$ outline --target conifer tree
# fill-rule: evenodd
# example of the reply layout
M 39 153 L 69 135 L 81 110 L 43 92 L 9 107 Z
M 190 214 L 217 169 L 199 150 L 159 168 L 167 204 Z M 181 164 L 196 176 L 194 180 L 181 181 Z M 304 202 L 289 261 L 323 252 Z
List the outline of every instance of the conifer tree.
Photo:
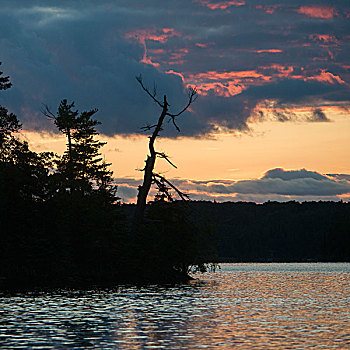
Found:
M 0 180 L 2 193 L 10 193 L 9 197 L 16 197 L 16 194 L 19 194 L 21 198 L 40 200 L 47 198 L 48 192 L 47 185 L 48 181 L 49 166 L 52 166 L 51 161 L 53 153 L 49 152 L 37 153 L 30 150 L 27 142 L 19 139 L 14 135 L 21 130 L 22 126 L 15 114 L 11 113 L 4 107 L 0 105 Z M 6 90 L 12 86 L 8 76 L 3 78 L 0 71 L 0 90 Z
M 67 141 L 67 149 L 64 155 L 60 164 L 62 171 L 64 167 L 64 172 L 67 176 L 68 180 L 72 181 L 74 177 L 73 172 L 73 166 L 72 143 L 72 135 L 76 130 L 78 110 L 73 110 L 74 104 L 73 101 L 70 105 L 65 98 L 61 102 L 59 106 L 57 116 L 53 117 L 55 124 L 59 130 L 66 135 Z
M 11 161 L 11 153 L 18 143 L 14 137 L 13 133 L 17 132 L 21 129 L 21 125 L 17 118 L 13 113 L 9 113 L 5 107 L 0 106 L 0 161 Z
M 9 79 L 9 76 L 2 77 L 3 72 L 1 70 L 0 72 L 0 90 L 5 90 L 11 87 L 12 85 Z M 1 61 L 0 64 L 1 66 Z
M 14 147 L 13 136 L 12 134 L 20 130 L 21 125 L 17 118 L 13 113 L 9 113 L 6 107 L 0 106 L 0 161 L 5 161 L 5 157 L 8 161 L 9 157 L 9 150 Z M 10 81 L 8 76 L 2 77 L 3 73 L 4 72 L 0 71 L 0 90 L 5 90 L 11 87 L 12 85 Z
M 73 110 L 74 106 L 74 102 L 69 104 L 65 99 L 61 101 L 56 117 L 46 106 L 45 115 L 54 120 L 55 124 L 61 132 L 65 134 L 67 139 L 67 149 L 62 157 L 58 162 L 58 172 L 64 177 L 66 182 L 63 186 L 69 187 L 71 191 L 78 191 L 84 194 L 91 193 L 95 190 L 107 197 L 109 202 L 115 201 L 115 197 L 116 187 L 112 185 L 112 172 L 109 168 L 110 164 L 106 164 L 99 150 L 107 143 L 94 139 L 98 134 L 96 126 L 102 124 L 92 117 L 99 110 L 95 109 L 79 113 L 79 110 Z

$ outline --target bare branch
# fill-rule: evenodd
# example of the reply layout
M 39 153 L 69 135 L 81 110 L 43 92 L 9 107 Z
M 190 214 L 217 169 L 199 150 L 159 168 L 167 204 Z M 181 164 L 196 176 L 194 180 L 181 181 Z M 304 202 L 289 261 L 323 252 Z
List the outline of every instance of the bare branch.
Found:
M 139 128 L 144 131 L 148 131 L 158 126 L 157 125 L 157 124 L 153 125 L 146 125 L 146 126 Z
M 180 130 L 178 126 L 175 121 L 175 117 L 171 116 L 171 121 L 172 119 L 173 124 L 178 132 L 180 132 Z
M 177 127 L 174 121 L 175 116 L 176 117 L 180 115 L 188 109 L 189 107 L 197 98 L 198 97 L 196 88 L 190 88 L 188 93 L 189 95 L 188 103 L 187 104 L 179 113 L 175 114 L 169 113 L 167 111 L 167 115 L 173 118 L 173 121 L 176 127 Z
M 139 83 L 144 91 L 158 104 L 162 109 L 164 106 L 161 102 L 157 100 L 155 96 L 156 88 L 154 88 L 154 94 L 151 93 L 148 88 L 144 86 L 142 78 L 142 75 L 138 76 L 137 75 L 136 79 Z
M 164 177 L 159 174 L 155 173 L 152 174 L 154 179 L 157 178 L 158 178 L 169 185 L 169 186 L 175 190 L 182 200 L 187 201 L 185 200 L 190 200 L 189 195 L 184 193 L 181 191 L 174 185 L 170 182 Z
M 56 117 L 51 111 L 48 106 L 49 105 L 43 104 L 42 103 L 41 113 L 47 117 L 47 118 L 52 119 L 56 119 Z
M 177 166 L 171 162 L 168 156 L 163 152 L 156 152 L 156 153 L 159 157 L 164 159 L 175 168 L 177 168 Z

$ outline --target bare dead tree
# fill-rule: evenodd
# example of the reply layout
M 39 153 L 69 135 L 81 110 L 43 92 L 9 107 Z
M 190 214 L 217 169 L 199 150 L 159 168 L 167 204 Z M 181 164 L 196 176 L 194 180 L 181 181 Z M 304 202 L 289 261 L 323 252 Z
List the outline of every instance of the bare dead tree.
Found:
M 178 132 L 181 132 L 176 122 L 176 118 L 183 114 L 197 98 L 197 94 L 196 89 L 190 88 L 188 91 L 188 100 L 186 105 L 177 113 L 169 113 L 169 104 L 165 94 L 161 102 L 156 96 L 156 88 L 153 89 L 153 93 L 143 84 L 142 75 L 136 78 L 141 87 L 162 110 L 157 123 L 153 125 L 147 125 L 141 128 L 142 130 L 147 131 L 153 130 L 152 134 L 149 138 L 149 154 L 145 162 L 143 184 L 139 186 L 138 190 L 136 210 L 135 209 L 134 223 L 136 226 L 142 223 L 144 219 L 144 214 L 146 206 L 147 198 L 149 192 L 152 184 L 159 184 L 159 181 L 167 183 L 179 196 L 183 200 L 188 199 L 188 195 L 185 194 L 162 176 L 154 172 L 155 163 L 157 157 L 163 158 L 171 165 L 176 168 L 176 167 L 165 153 L 155 151 L 155 141 L 162 129 L 163 123 L 166 120 L 171 121 Z

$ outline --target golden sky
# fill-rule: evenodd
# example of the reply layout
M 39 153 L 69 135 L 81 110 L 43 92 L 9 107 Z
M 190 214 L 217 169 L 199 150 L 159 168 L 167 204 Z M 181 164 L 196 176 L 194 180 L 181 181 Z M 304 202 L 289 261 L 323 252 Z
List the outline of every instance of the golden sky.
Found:
M 177 177 L 186 179 L 203 180 L 221 179 L 238 180 L 258 178 L 270 169 L 280 167 L 286 169 L 300 169 L 304 168 L 324 174 L 331 173 L 350 174 L 350 118 L 347 112 L 338 110 L 334 112 L 327 111 L 331 122 L 317 123 L 265 121 L 250 124 L 251 131 L 237 134 L 214 134 L 207 138 L 184 138 L 174 139 L 162 138 L 157 141 L 157 150 L 167 153 L 178 168 L 175 169 L 162 159 L 157 159 L 157 170 L 172 178 Z M 107 161 L 112 163 L 112 168 L 116 177 L 126 177 L 141 178 L 141 173 L 135 169 L 142 168 L 148 149 L 148 136 L 112 137 L 100 136 L 100 139 L 107 142 L 102 151 Z M 65 148 L 65 140 L 62 136 L 45 133 L 27 132 L 23 134 L 35 151 L 55 151 L 61 155 Z

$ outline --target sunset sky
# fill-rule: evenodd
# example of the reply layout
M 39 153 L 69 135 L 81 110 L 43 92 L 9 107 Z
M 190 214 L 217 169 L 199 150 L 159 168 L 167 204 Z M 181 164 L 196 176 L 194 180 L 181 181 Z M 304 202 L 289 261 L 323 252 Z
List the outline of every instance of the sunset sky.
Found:
M 187 87 L 197 87 L 198 99 L 177 121 L 182 132 L 177 132 L 171 123 L 167 124 L 156 148 L 167 153 L 179 168 L 175 169 L 161 159 L 157 160 L 156 170 L 170 178 L 193 199 L 232 201 L 244 200 L 262 202 L 269 200 L 350 200 L 350 0 L 323 1 L 319 0 L 240 0 L 226 1 L 204 0 L 90 1 L 58 1 L 2 0 L 0 8 L 0 51 L 1 71 L 10 76 L 14 87 L 0 93 L 0 103 L 16 114 L 23 124 L 22 136 L 37 151 L 53 150 L 61 154 L 65 148 L 65 140 L 39 111 L 45 103 L 55 112 L 63 98 L 74 102 L 79 110 L 100 109 L 96 116 L 102 123 L 99 129 L 101 138 L 109 143 L 103 148 L 104 157 L 111 163 L 122 200 L 126 202 L 133 201 L 142 175 L 138 170 L 143 167 L 147 151 L 148 136 L 140 130 L 143 125 L 155 123 L 160 113 L 159 108 L 142 90 L 134 77 L 142 74 L 144 82 L 152 91 L 155 84 L 158 96 L 167 95 L 171 112 L 177 112 L 187 103 Z

